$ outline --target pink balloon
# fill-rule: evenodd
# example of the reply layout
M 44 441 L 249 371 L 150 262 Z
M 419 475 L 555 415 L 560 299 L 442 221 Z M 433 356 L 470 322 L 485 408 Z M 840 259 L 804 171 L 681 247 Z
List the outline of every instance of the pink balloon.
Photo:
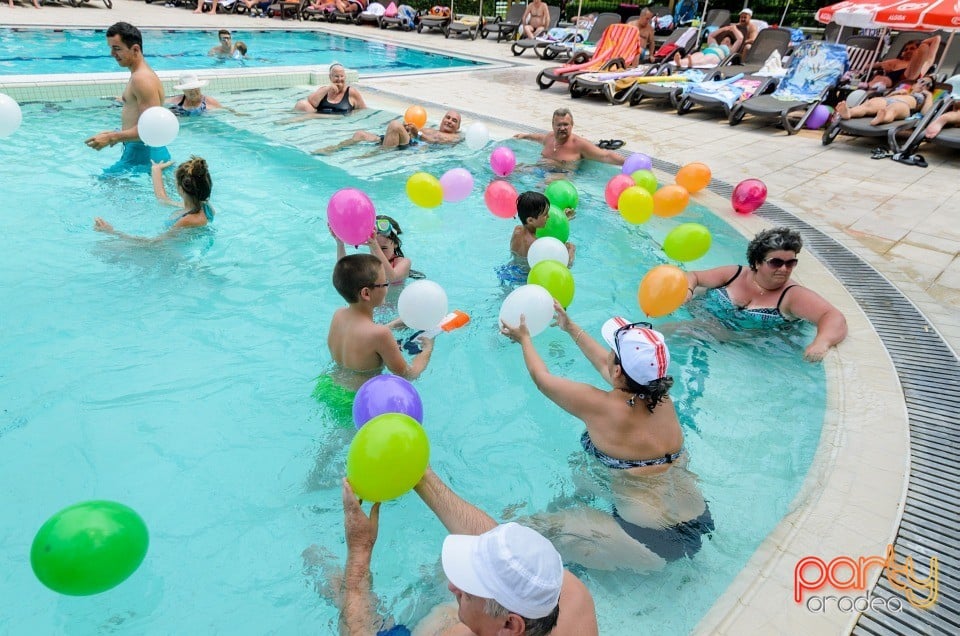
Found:
M 376 215 L 374 205 L 368 196 L 360 190 L 353 188 L 345 188 L 334 193 L 329 200 L 327 208 L 327 221 L 334 234 L 347 244 L 358 246 L 366 242 L 374 232 Z
M 618 210 L 618 203 L 619 197 L 624 190 L 635 185 L 633 178 L 629 175 L 625 174 L 618 174 L 611 178 L 607 184 L 605 190 L 605 199 L 608 205 L 614 210 Z
M 496 216 L 502 218 L 513 218 L 517 213 L 517 200 L 518 194 L 516 190 L 509 182 L 501 180 L 494 180 L 488 185 L 484 194 L 484 200 L 489 210 Z
M 440 180 L 443 191 L 443 197 L 446 202 L 457 202 L 462 201 L 468 197 L 472 191 L 474 184 L 474 180 L 471 173 L 467 170 L 463 168 L 455 168 L 444 173 Z
M 742 214 L 750 214 L 762 205 L 765 201 L 767 194 L 767 188 L 763 182 L 757 179 L 748 179 L 741 182 L 735 187 L 731 198 L 733 207 L 736 212 Z
M 512 150 L 504 146 L 499 146 L 493 150 L 490 156 L 490 164 L 496 175 L 503 177 L 509 175 L 513 170 L 516 164 L 516 159 Z

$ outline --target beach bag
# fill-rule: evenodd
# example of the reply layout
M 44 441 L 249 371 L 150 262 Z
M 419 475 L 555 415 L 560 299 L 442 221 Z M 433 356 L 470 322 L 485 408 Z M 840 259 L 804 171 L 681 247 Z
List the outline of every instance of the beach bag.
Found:
M 398 10 L 397 6 L 394 2 L 390 2 L 390 4 L 386 7 L 383 16 L 391 18 L 398 16 Z

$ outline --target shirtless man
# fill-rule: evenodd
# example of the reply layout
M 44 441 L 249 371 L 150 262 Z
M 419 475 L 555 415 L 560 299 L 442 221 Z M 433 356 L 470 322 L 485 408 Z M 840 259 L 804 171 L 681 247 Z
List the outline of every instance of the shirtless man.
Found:
M 654 16 L 653 12 L 649 8 L 644 8 L 636 18 L 631 18 L 627 23 L 636 25 L 639 32 L 639 39 L 641 46 L 641 59 L 647 59 L 652 57 L 656 49 L 655 36 L 655 31 L 652 23 Z
M 85 144 L 98 151 L 107 146 L 112 146 L 119 142 L 123 142 L 123 152 L 119 161 L 105 172 L 120 172 L 138 168 L 150 169 L 151 162 L 170 161 L 170 155 L 165 147 L 148 147 L 139 139 L 138 122 L 141 114 L 149 108 L 164 105 L 164 91 L 162 83 L 143 57 L 141 34 L 137 28 L 125 22 L 117 22 L 107 30 L 106 35 L 111 54 L 120 66 L 130 69 L 131 75 L 122 95 L 123 106 L 121 115 L 122 129 L 118 131 L 105 131 L 86 139 Z
M 604 150 L 592 143 L 573 133 L 573 116 L 569 109 L 561 108 L 554 111 L 552 118 L 552 133 L 518 133 L 514 138 L 536 141 L 543 145 L 541 156 L 545 159 L 560 163 L 577 161 L 583 159 L 589 159 L 615 165 L 623 165 L 625 158 L 621 155 L 611 150 Z
M 549 7 L 541 0 L 533 0 L 527 7 L 521 19 L 523 34 L 525 38 L 534 38 L 546 32 L 550 27 L 550 20 Z
M 208 53 L 209 56 L 224 57 L 233 57 L 236 50 L 236 48 L 232 41 L 232 36 L 230 31 L 222 28 L 218 33 L 219 44 L 211 48 Z
M 381 149 L 386 150 L 394 148 L 405 149 L 411 146 L 416 146 L 423 142 L 433 144 L 455 144 L 461 140 L 459 129 L 461 117 L 458 111 L 451 110 L 446 113 L 438 129 L 426 128 L 419 130 L 413 125 L 397 119 L 389 122 L 383 134 L 378 134 L 363 130 L 355 132 L 353 136 L 334 145 L 314 150 L 312 154 L 328 155 L 363 142 L 375 143 L 379 144 Z
M 428 143 L 435 144 L 454 144 L 460 142 L 462 138 L 460 134 L 461 116 L 459 112 L 455 110 L 450 110 L 444 116 L 438 128 L 425 127 L 420 132 L 421 139 Z
M 740 12 L 738 23 L 730 26 L 719 29 L 715 33 L 716 41 L 722 43 L 723 39 L 722 35 L 718 35 L 721 30 L 732 28 L 736 28 L 743 34 L 742 54 L 746 54 L 750 49 L 759 32 L 757 25 L 752 22 L 752 9 L 745 8 Z

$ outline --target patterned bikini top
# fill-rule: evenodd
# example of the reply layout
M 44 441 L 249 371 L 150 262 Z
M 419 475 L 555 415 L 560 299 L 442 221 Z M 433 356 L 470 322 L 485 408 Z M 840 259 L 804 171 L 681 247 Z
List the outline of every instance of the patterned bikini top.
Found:
M 787 318 L 782 314 L 780 307 L 787 292 L 797 285 L 789 285 L 782 290 L 775 307 L 749 308 L 738 305 L 730 298 L 727 287 L 741 275 L 744 266 L 740 265 L 733 277 L 719 287 L 712 289 L 707 293 L 708 305 L 712 305 L 713 313 L 722 319 L 731 319 L 740 327 L 762 327 L 785 324 L 794 321 Z

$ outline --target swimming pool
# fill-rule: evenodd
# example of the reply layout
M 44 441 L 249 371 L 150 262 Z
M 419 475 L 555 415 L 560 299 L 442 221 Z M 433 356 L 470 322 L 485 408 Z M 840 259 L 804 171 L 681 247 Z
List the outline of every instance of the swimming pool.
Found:
M 302 152 L 340 139 L 357 127 L 376 128 L 396 114 L 371 111 L 344 120 L 275 124 L 302 89 L 229 94 L 224 101 L 245 112 L 278 112 L 276 118 L 205 117 L 186 120 L 171 150 L 178 160 L 194 153 L 209 159 L 215 180 L 213 201 L 220 213 L 211 232 L 191 241 L 147 249 L 131 247 L 92 231 L 92 216 L 103 216 L 124 231 L 154 235 L 164 219 L 145 177 L 103 182 L 96 175 L 118 156 L 118 148 L 95 153 L 81 144 L 88 134 L 115 126 L 118 112 L 94 100 L 24 105 L 24 126 L 0 147 L 0 174 L 7 196 L 31 215 L 4 215 L 0 269 L 4 281 L 0 330 L 5 337 L 0 389 L 0 480 L 23 487 L 4 489 L 0 501 L 11 520 L 0 531 L 0 579 L 9 607 L 0 617 L 0 633 L 61 633 L 82 625 L 118 633 L 224 631 L 247 633 L 334 631 L 337 611 L 313 590 L 314 574 L 302 571 L 300 550 L 316 542 L 342 557 L 342 518 L 334 478 L 342 469 L 349 430 L 338 428 L 310 397 L 314 379 L 327 365 L 326 323 L 341 301 L 328 283 L 335 252 L 324 222 L 325 201 L 339 187 L 361 187 L 404 227 L 405 253 L 474 320 L 460 332 L 439 338 L 430 367 L 416 385 L 423 397 L 433 466 L 458 492 L 499 518 L 536 512 L 569 500 L 585 470 L 577 424 L 537 393 L 524 369 L 518 348 L 497 333 L 494 323 L 504 295 L 493 270 L 506 259 L 511 224 L 485 212 L 479 187 L 466 202 L 429 211 L 413 208 L 402 191 L 406 177 L 415 168 L 437 174 L 466 164 L 482 186 L 492 177 L 483 151 L 426 149 L 359 158 L 369 146 L 319 159 Z M 595 595 L 602 633 L 689 632 L 788 508 L 814 454 L 824 413 L 824 369 L 803 362 L 793 344 L 810 337 L 805 329 L 719 343 L 696 308 L 658 322 L 686 321 L 671 336 L 673 395 L 681 410 L 692 461 L 718 526 L 698 556 L 651 575 L 579 571 Z M 635 288 L 644 271 L 663 258 L 656 244 L 679 222 L 702 221 L 714 232 L 714 248 L 696 267 L 742 261 L 745 240 L 705 209 L 629 228 L 603 204 L 602 187 L 615 169 L 593 164 L 576 176 L 582 202 L 571 232 L 578 249 L 573 317 L 594 334 L 613 312 L 639 317 Z M 34 532 L 49 515 L 65 505 L 90 498 L 118 499 L 139 511 L 151 529 L 151 549 L 140 571 L 113 591 L 90 598 L 57 597 L 35 582 L 26 559 Z M 446 596 L 436 563 L 444 529 L 414 495 L 384 506 L 374 568 L 377 594 L 407 624 Z M 599 383 L 598 376 L 561 333 L 550 329 L 536 340 L 549 365 L 576 379 Z M 537 158 L 532 144 L 509 141 L 523 163 Z M 45 173 L 43 189 L 23 176 L 22 159 L 29 156 L 31 174 Z M 529 173 L 513 179 L 518 189 L 536 187 L 541 177 Z M 767 395 L 790 393 L 792 402 L 769 404 Z
M 143 29 L 145 57 L 155 70 L 217 70 L 264 67 L 322 65 L 337 61 L 360 73 L 390 73 L 417 70 L 475 67 L 484 62 L 407 48 L 393 44 L 312 31 L 283 31 L 277 30 L 233 31 L 233 40 L 246 42 L 249 50 L 247 58 L 242 60 L 215 58 L 207 54 L 218 43 L 216 30 L 163 30 Z M 100 73 L 121 71 L 109 53 L 105 39 L 105 30 L 80 30 L 0 29 L 0 74 Z

